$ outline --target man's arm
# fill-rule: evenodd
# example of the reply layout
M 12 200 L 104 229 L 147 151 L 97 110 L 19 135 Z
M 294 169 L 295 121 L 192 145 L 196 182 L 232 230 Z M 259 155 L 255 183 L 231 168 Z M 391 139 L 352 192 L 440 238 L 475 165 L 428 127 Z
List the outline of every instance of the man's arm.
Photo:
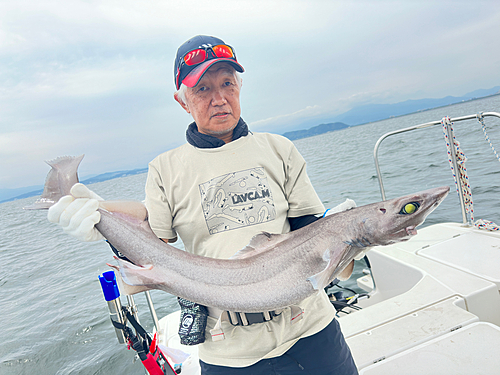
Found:
M 293 231 L 299 229 L 312 223 L 318 220 L 319 219 L 317 216 L 313 215 L 303 215 L 305 216 L 295 217 L 290 217 L 288 218 L 290 225 L 290 231 Z

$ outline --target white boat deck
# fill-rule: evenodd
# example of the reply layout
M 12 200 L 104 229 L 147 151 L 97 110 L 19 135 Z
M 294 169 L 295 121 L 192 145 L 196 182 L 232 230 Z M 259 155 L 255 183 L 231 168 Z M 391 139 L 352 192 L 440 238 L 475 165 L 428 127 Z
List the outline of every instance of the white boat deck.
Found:
M 500 336 L 497 331 L 491 332 L 492 327 L 500 331 L 500 302 L 498 268 L 500 261 L 500 234 L 461 226 L 454 223 L 436 225 L 422 229 L 418 235 L 410 241 L 376 249 L 369 253 L 376 288 L 372 298 L 360 302 L 364 310 L 339 318 L 342 329 L 361 373 L 365 374 L 392 373 L 417 373 L 421 374 L 444 373 L 459 373 L 454 371 L 444 371 L 438 362 L 443 356 L 460 361 L 464 353 L 440 341 L 441 337 L 456 335 L 461 338 L 461 330 L 488 322 L 489 341 L 488 348 L 493 348 L 497 353 L 500 346 Z M 476 374 L 478 370 L 478 361 L 482 361 L 479 369 L 490 368 L 493 373 L 499 369 L 497 356 L 485 356 L 461 365 L 461 369 Z M 434 354 L 425 361 L 413 360 L 428 350 L 431 342 Z M 472 337 L 480 337 L 474 329 L 468 343 L 481 346 L 483 342 L 471 342 Z M 410 366 L 396 371 L 394 366 L 400 366 L 402 360 Z M 396 361 L 391 358 L 405 358 Z M 427 348 L 416 351 L 419 347 Z
M 500 234 L 479 230 L 454 223 L 444 223 L 420 229 L 418 235 L 407 242 L 376 248 L 368 253 L 371 264 L 375 286 L 370 298 L 356 304 L 364 309 L 340 316 L 339 321 L 361 374 L 481 374 L 500 373 L 500 326 Z M 181 347 L 177 334 L 178 313 L 174 313 L 161 320 L 164 327 L 160 341 L 169 346 L 180 348 L 194 355 L 183 364 L 183 374 L 198 374 L 196 347 Z M 366 284 L 366 275 L 363 279 Z
M 360 370 L 360 375 L 385 375 L 390 374 L 423 375 L 439 374 L 468 375 L 491 375 L 500 373 L 500 357 L 498 353 L 500 338 L 500 327 L 488 323 L 478 322 L 458 330 L 436 338 L 371 366 Z

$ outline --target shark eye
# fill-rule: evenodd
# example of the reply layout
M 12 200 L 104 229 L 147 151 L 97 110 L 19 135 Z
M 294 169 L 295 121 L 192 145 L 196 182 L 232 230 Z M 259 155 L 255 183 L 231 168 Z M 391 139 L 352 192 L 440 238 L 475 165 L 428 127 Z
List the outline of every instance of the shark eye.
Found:
M 417 202 L 413 202 L 405 204 L 399 213 L 400 214 L 404 214 L 404 215 L 408 214 L 412 214 L 417 211 L 420 206 L 421 205 Z

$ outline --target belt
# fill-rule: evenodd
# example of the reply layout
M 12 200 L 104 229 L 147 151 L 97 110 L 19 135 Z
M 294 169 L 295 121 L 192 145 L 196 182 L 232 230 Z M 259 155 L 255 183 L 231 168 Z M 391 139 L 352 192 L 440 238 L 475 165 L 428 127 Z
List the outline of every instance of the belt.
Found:
M 272 320 L 274 317 L 280 315 L 282 311 L 270 311 L 254 313 L 246 313 L 232 312 L 228 311 L 227 314 L 229 322 L 234 326 L 246 326 L 258 323 L 261 323 Z M 209 307 L 208 310 L 211 317 L 218 319 L 224 311 L 216 308 Z
M 270 321 L 274 317 L 281 314 L 283 310 L 262 312 L 263 313 L 238 313 L 226 311 L 211 307 L 208 307 L 209 316 L 217 319 L 217 322 L 213 329 L 209 330 L 213 341 L 225 340 L 225 336 L 222 327 L 222 321 L 229 321 L 234 326 L 247 326 L 252 324 Z M 292 305 L 289 306 L 291 313 L 291 325 L 303 318 L 303 310 L 298 306 Z

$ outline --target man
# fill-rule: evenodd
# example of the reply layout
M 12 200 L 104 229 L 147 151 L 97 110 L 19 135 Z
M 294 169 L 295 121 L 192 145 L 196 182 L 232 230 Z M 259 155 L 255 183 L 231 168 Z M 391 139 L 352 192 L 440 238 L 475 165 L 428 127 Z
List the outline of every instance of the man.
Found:
M 325 210 L 307 177 L 305 162 L 292 143 L 284 137 L 270 134 L 250 133 L 241 116 L 240 100 L 241 80 L 237 72 L 243 73 L 244 69 L 237 61 L 234 49 L 216 37 L 196 36 L 185 43 L 178 49 L 175 64 L 174 77 L 177 90 L 173 97 L 195 121 L 189 125 L 186 135 L 188 143 L 158 156 L 150 163 L 146 187 L 146 203 L 151 227 L 157 236 L 166 242 L 175 242 L 179 234 L 187 251 L 209 257 L 228 258 L 247 244 L 254 235 L 264 231 L 272 233 L 285 233 L 313 222 Z M 233 315 L 231 322 L 221 322 L 219 318 L 221 312 L 210 309 L 206 330 L 208 338 L 199 347 L 200 363 L 203 374 L 356 374 L 357 370 L 335 317 L 335 312 L 325 293 L 321 291 L 300 303 L 304 318 L 292 325 L 292 311 L 289 307 L 283 311 Z M 225 340 L 213 340 L 210 335 L 217 327 L 225 332 Z M 61 206 L 53 210 L 51 221 L 59 221 Z M 76 211 L 68 207 L 69 212 Z

